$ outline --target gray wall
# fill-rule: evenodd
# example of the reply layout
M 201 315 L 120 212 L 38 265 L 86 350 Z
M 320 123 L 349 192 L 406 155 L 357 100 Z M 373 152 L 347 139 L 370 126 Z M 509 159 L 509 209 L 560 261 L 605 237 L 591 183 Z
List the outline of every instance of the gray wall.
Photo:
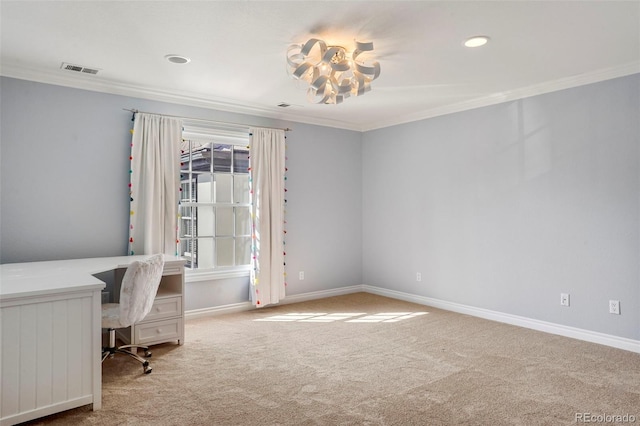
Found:
M 628 77 L 369 132 L 363 134 L 363 274 L 365 284 L 629 338 L 640 339 L 640 209 L 640 128 L 640 74 Z M 608 314 L 608 299 L 620 300 L 622 316 Z M 571 293 L 571 307 L 560 307 L 560 292 Z M 416 272 L 422 273 L 422 282 L 416 282 Z
M 294 130 L 287 133 L 288 151 L 287 234 L 286 245 L 289 295 L 362 284 L 361 253 L 361 191 L 362 187 L 361 150 L 361 133 L 250 116 L 37 83 L 3 77 L 0 81 L 0 179 L 0 263 L 122 255 L 126 255 L 128 232 L 128 181 L 131 117 L 123 108 L 190 117 L 278 127 L 289 127 Z M 185 308 L 188 310 L 248 301 L 248 278 L 187 283 Z M 303 269 L 306 274 L 304 281 L 298 281 L 298 273 Z
M 287 271 L 290 295 L 365 284 L 640 340 L 640 129 L 640 74 L 596 84 L 364 133 L 273 120 L 11 79 L 0 78 L 0 174 L 0 259 L 2 263 L 126 254 L 128 218 L 128 163 L 131 116 L 124 108 L 199 118 L 294 128 L 288 135 Z M 247 278 L 187 283 L 186 310 L 198 309 L 247 301 Z M 622 316 L 608 314 L 608 299 L 621 300 Z M 572 294 L 569 309 L 559 305 L 560 292 Z M 305 271 L 305 281 L 298 280 L 298 271 Z M 416 282 L 416 272 L 422 272 L 422 282 Z

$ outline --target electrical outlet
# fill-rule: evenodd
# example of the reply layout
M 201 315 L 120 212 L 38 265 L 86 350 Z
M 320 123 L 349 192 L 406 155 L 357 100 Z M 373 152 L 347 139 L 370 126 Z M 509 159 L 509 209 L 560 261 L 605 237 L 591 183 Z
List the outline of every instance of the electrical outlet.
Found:
M 416 281 L 420 282 L 421 280 L 421 274 L 422 273 L 418 272 L 416 274 Z
M 305 279 L 304 275 L 304 271 L 300 271 L 299 274 L 299 280 L 303 280 Z
M 562 306 L 570 306 L 570 295 L 565 293 L 561 293 L 560 300 L 561 307 Z
M 620 302 L 616 300 L 609 300 L 609 311 L 611 314 L 615 314 L 620 315 Z

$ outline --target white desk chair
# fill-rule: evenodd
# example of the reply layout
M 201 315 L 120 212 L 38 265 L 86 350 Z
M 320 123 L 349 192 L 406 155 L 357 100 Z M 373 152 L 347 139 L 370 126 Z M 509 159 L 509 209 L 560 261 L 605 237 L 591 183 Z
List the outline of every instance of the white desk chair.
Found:
M 115 329 L 128 327 L 144 318 L 151 310 L 161 280 L 164 264 L 163 254 L 156 254 L 144 260 L 132 262 L 127 269 L 122 280 L 119 303 L 102 304 L 102 328 L 107 328 L 109 332 L 109 346 L 102 350 L 102 361 L 118 353 L 127 355 L 142 363 L 145 375 L 151 373 L 152 369 L 148 361 L 127 349 L 140 348 L 145 351 L 145 357 L 151 357 L 148 346 L 136 345 L 127 345 L 116 347 L 115 342 Z

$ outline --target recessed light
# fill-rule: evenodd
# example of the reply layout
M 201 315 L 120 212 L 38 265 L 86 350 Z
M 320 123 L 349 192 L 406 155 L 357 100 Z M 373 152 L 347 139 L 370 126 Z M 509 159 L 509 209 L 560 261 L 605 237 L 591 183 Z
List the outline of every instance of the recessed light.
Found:
M 479 47 L 484 45 L 489 41 L 489 37 L 485 36 L 475 36 L 467 39 L 463 44 L 467 47 Z
M 190 58 L 185 57 L 180 55 L 170 54 L 165 56 L 165 57 L 169 62 L 177 64 L 184 64 L 190 62 Z

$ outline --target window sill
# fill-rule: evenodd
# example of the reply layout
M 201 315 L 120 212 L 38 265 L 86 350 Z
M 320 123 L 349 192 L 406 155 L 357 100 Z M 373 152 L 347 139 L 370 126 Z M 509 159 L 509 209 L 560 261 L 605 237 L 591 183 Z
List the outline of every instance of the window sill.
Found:
M 185 272 L 185 283 L 208 281 L 215 280 L 246 277 L 249 277 L 250 273 L 249 269 L 222 270 L 216 271 L 208 270 L 210 271 L 204 271 L 190 270 L 186 269 Z

